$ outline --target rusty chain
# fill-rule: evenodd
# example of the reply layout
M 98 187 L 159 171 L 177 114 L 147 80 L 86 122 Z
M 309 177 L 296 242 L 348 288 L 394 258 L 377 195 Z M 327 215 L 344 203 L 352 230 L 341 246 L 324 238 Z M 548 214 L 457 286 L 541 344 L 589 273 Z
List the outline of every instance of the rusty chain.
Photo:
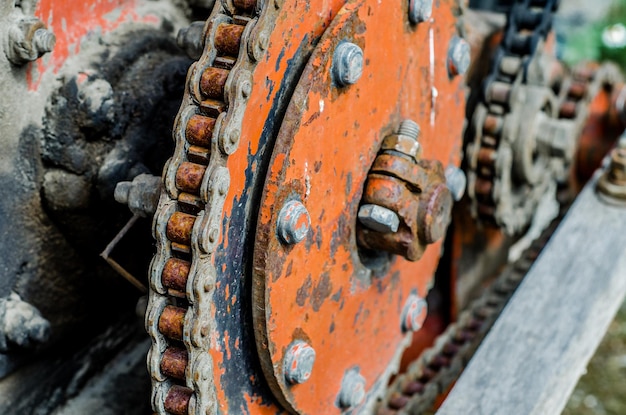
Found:
M 157 250 L 150 267 L 150 292 L 146 317 L 146 328 L 153 342 L 148 357 L 148 365 L 152 380 L 152 407 L 160 415 L 172 414 L 208 415 L 217 413 L 213 367 L 210 354 L 211 306 L 216 274 L 211 258 L 220 237 L 220 225 L 231 174 L 226 166 L 228 157 L 238 149 L 244 112 L 253 87 L 252 79 L 256 66 L 268 46 L 270 30 L 283 1 L 223 0 L 216 2 L 204 28 L 204 50 L 199 60 L 190 68 L 185 88 L 185 94 L 176 120 L 173 134 L 176 146 L 174 154 L 165 167 L 163 177 L 164 187 L 153 223 L 153 234 L 156 240 Z
M 201 57 L 189 71 L 183 101 L 174 127 L 175 152 L 163 171 L 164 190 L 152 225 L 158 249 L 150 268 L 150 293 L 145 325 L 153 341 L 147 360 L 153 384 L 152 393 L 153 408 L 157 414 L 217 414 L 212 360 L 209 353 L 212 318 L 210 312 L 216 274 L 211 258 L 220 237 L 220 224 L 231 175 L 227 167 L 227 159 L 238 147 L 245 108 L 253 87 L 252 79 L 256 66 L 268 44 L 269 34 L 282 2 L 255 0 L 221 0 L 216 3 L 204 29 L 205 46 Z M 551 0 L 520 0 L 513 9 L 504 40 L 495 61 L 494 70 L 488 80 L 484 101 L 474 115 L 474 125 L 480 127 L 473 147 L 468 145 L 470 172 L 470 193 L 474 200 L 474 209 L 481 216 L 503 221 L 492 205 L 503 197 L 496 192 L 499 167 L 496 162 L 512 97 L 522 95 L 521 89 L 543 88 L 529 69 L 550 29 L 551 18 L 558 2 Z M 505 271 L 484 297 L 476 301 L 439 340 L 436 345 L 410 366 L 408 373 L 397 377 L 380 407 L 380 413 L 416 413 L 421 408 L 425 409 L 458 374 L 523 276 L 538 248 L 535 243 L 528 254 Z M 578 90 L 574 86 L 574 93 L 565 93 L 560 106 L 554 104 L 555 96 L 547 99 L 564 119 L 580 118 L 580 108 L 568 116 L 567 109 Z M 543 112 L 542 101 L 534 111 Z M 553 110 L 548 118 L 556 118 Z M 520 28 L 527 32 L 519 35 Z
M 555 179 L 554 163 L 572 156 L 574 144 L 566 139 L 569 125 L 557 122 L 558 108 L 557 98 L 551 87 L 552 77 L 546 55 L 543 51 L 558 4 L 556 0 L 517 0 L 509 13 L 503 39 L 495 55 L 491 73 L 486 79 L 481 101 L 474 112 L 470 125 L 470 141 L 465 149 L 468 169 L 468 194 L 472 202 L 472 211 L 475 217 L 497 224 L 510 234 L 520 233 L 530 223 L 537 203 Z

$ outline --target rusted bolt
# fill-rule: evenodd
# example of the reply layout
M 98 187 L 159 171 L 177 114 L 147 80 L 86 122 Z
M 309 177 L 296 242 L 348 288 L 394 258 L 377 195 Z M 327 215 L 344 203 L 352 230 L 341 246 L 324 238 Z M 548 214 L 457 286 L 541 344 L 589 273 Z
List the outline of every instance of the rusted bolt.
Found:
M 354 84 L 359 80 L 362 75 L 363 69 L 363 50 L 357 45 L 350 42 L 342 42 L 337 47 L 333 55 L 332 75 L 335 83 L 340 86 L 345 86 Z
M 403 309 L 401 317 L 401 327 L 403 332 L 415 332 L 421 329 L 422 326 L 427 314 L 427 304 L 424 299 L 415 294 L 410 294 Z
M 600 195 L 602 195 L 604 200 L 610 203 L 622 205 L 626 204 L 626 138 L 621 138 L 617 147 L 613 149 L 610 155 L 610 162 L 608 167 L 598 181 L 597 188 Z
M 451 214 L 453 202 L 451 193 L 445 184 L 439 184 L 428 189 L 428 191 L 422 194 L 420 198 L 420 210 L 418 213 L 418 218 L 420 239 L 426 244 L 433 243 L 444 237 L 451 218 Z
M 358 218 L 361 224 L 372 230 L 385 233 L 390 232 L 396 232 L 398 229 L 400 220 L 398 216 L 394 211 L 378 205 L 370 204 L 360 206 L 358 214 Z
M 279 235 L 284 242 L 288 244 L 295 244 L 302 241 L 306 236 L 310 227 L 310 216 L 305 206 L 300 202 L 292 199 L 283 206 L 279 214 L 277 226 L 277 230 Z
M 179 29 L 176 40 L 178 46 L 192 59 L 197 60 L 201 56 L 204 45 L 204 31 L 205 21 L 197 21 L 192 23 L 187 27 Z
M 466 187 L 467 183 L 467 179 L 465 174 L 462 169 L 452 165 L 447 167 L 445 171 L 446 184 L 451 193 L 454 200 L 457 201 L 461 200 L 465 192 Z
M 28 62 L 35 61 L 44 54 L 52 51 L 56 42 L 56 38 L 54 34 L 46 28 L 42 21 L 34 17 L 28 17 L 22 19 L 9 30 L 9 47 L 6 52 L 7 57 L 14 65 L 22 65 Z
M 470 45 L 463 39 L 455 35 L 451 40 L 449 46 L 447 58 L 447 65 L 449 76 L 452 77 L 465 74 L 469 68 L 470 64 Z
M 358 369 L 351 369 L 346 372 L 342 381 L 341 389 L 338 398 L 338 402 L 341 408 L 345 408 L 346 409 L 355 407 L 361 404 L 365 398 L 365 386 L 366 382 L 364 377 L 359 373 Z
M 300 340 L 295 340 L 289 347 L 285 355 L 283 363 L 284 374 L 287 381 L 292 384 L 300 384 L 305 382 L 310 378 L 316 356 L 315 350 L 307 343 Z
M 148 174 L 142 174 L 134 178 L 132 182 L 121 182 L 117 183 L 114 193 L 114 198 L 118 203 L 127 204 L 132 213 L 136 214 L 143 217 L 152 217 L 157 207 L 161 189 L 161 178 L 157 176 L 153 176 Z
M 426 21 L 430 19 L 432 14 L 432 0 L 409 0 L 409 21 L 413 24 L 417 24 Z

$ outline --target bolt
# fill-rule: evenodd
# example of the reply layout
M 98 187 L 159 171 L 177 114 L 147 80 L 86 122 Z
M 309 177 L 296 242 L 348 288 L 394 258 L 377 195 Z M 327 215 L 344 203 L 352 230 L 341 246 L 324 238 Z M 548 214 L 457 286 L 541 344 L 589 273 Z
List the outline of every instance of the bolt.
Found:
M 463 39 L 455 35 L 451 40 L 449 46 L 447 60 L 447 64 L 449 76 L 452 77 L 465 74 L 469 68 L 470 64 L 470 45 Z
M 378 205 L 370 204 L 366 204 L 359 207 L 358 218 L 362 225 L 372 230 L 383 233 L 396 232 L 398 229 L 400 220 L 398 216 L 394 211 Z
M 430 188 L 420 195 L 420 209 L 418 213 L 419 235 L 421 242 L 425 244 L 430 244 L 435 242 L 444 237 L 451 218 L 451 214 L 453 202 L 451 191 L 443 184 L 438 184 Z
M 187 27 L 180 29 L 176 37 L 177 44 L 190 58 L 195 60 L 199 59 L 202 54 L 204 46 L 204 31 L 205 21 L 197 21 L 192 23 Z
M 399 127 L 398 132 L 399 135 L 403 135 L 411 138 L 416 141 L 418 140 L 421 134 L 421 128 L 417 123 L 409 119 L 405 119 L 407 120 L 402 121 Z
M 300 384 L 305 382 L 310 378 L 316 356 L 315 350 L 307 343 L 300 340 L 296 340 L 290 345 L 283 362 L 284 375 L 287 381 L 292 384 Z
M 610 203 L 622 205 L 626 203 L 626 141 L 620 139 L 616 148 L 611 151 L 610 158 L 610 163 L 605 171 L 598 181 L 597 185 L 597 189 L 604 200 Z
M 427 314 L 427 304 L 424 299 L 415 294 L 410 294 L 403 309 L 401 317 L 401 328 L 403 332 L 415 332 L 420 330 Z
M 451 193 L 454 200 L 457 201 L 461 200 L 465 192 L 466 187 L 467 183 L 467 179 L 465 174 L 462 169 L 452 165 L 445 169 L 446 184 Z
M 9 37 L 10 47 L 6 50 L 7 57 L 14 65 L 22 65 L 28 62 L 34 61 L 45 54 L 52 51 L 56 42 L 56 38 L 54 34 L 46 28 L 42 21 L 33 17 L 20 19 L 9 31 Z
M 413 24 L 417 24 L 426 21 L 430 19 L 432 14 L 432 0 L 409 0 L 409 21 Z
M 282 208 L 279 214 L 277 225 L 277 230 L 279 235 L 284 242 L 288 244 L 295 244 L 301 242 L 306 236 L 310 227 L 310 219 L 309 214 L 305 206 L 300 202 L 296 200 L 290 200 Z
M 351 85 L 357 82 L 362 75 L 363 69 L 363 52 L 361 48 L 355 44 L 350 42 L 342 42 L 337 47 L 333 55 L 332 75 L 335 83 L 340 86 L 344 86 Z
M 346 372 L 343 379 L 338 399 L 340 407 L 346 409 L 355 407 L 361 404 L 365 398 L 365 378 L 357 371 L 359 370 L 353 368 Z
M 127 204 L 132 213 L 136 214 L 143 217 L 152 217 L 156 210 L 161 190 L 161 178 L 157 176 L 153 176 L 148 174 L 140 174 L 130 182 L 126 181 L 117 183 L 114 193 L 114 198 L 118 203 Z

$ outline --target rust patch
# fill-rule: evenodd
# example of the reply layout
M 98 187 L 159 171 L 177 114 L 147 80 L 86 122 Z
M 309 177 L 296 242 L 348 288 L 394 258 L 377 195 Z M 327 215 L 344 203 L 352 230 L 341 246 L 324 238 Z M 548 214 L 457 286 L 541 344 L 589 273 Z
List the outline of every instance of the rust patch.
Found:
M 320 308 L 326 299 L 331 295 L 332 289 L 332 283 L 329 272 L 324 272 L 326 273 L 321 274 L 317 283 L 313 289 L 310 300 L 312 308 L 316 313 Z
M 296 304 L 302 307 L 305 305 L 306 301 L 309 297 L 311 295 L 312 281 L 311 275 L 308 275 L 303 284 L 297 291 L 296 300 Z

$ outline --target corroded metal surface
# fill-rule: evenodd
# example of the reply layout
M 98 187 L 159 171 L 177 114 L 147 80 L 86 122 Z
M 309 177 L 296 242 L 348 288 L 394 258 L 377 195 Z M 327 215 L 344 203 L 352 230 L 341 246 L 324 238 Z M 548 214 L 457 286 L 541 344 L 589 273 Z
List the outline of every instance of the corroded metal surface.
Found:
M 322 38 L 303 73 L 278 135 L 263 193 L 256 234 L 253 277 L 253 311 L 257 345 L 265 377 L 275 395 L 291 412 L 304 414 L 339 413 L 349 408 L 354 413 L 369 413 L 377 396 L 381 395 L 411 335 L 403 331 L 403 306 L 411 294 L 424 297 L 428 290 L 439 258 L 440 244 L 436 243 L 426 250 L 420 261 L 412 263 L 398 257 L 382 256 L 380 268 L 366 266 L 359 255 L 356 240 L 357 215 L 367 176 L 385 137 L 396 131 L 403 119 L 414 119 L 420 126 L 424 158 L 440 160 L 445 165 L 459 163 L 463 117 L 463 92 L 461 78 L 449 78 L 446 62 L 448 42 L 455 33 L 455 1 L 440 2 L 433 10 L 434 21 L 411 25 L 405 9 L 391 6 L 374 6 L 365 1 L 349 1 L 341 10 Z M 303 204 L 309 213 L 312 227 L 300 243 L 285 245 L 276 232 L 281 207 L 294 199 Z M 295 340 L 305 341 L 316 350 L 315 366 L 307 382 L 295 385 L 286 381 L 283 364 L 287 347 Z M 364 64 L 361 77 L 352 84 L 338 86 L 333 75 L 334 52 L 344 42 L 355 44 L 363 51 Z M 388 50 L 386 58 L 381 58 L 376 51 Z M 443 181 L 443 167 L 431 171 L 439 171 Z

